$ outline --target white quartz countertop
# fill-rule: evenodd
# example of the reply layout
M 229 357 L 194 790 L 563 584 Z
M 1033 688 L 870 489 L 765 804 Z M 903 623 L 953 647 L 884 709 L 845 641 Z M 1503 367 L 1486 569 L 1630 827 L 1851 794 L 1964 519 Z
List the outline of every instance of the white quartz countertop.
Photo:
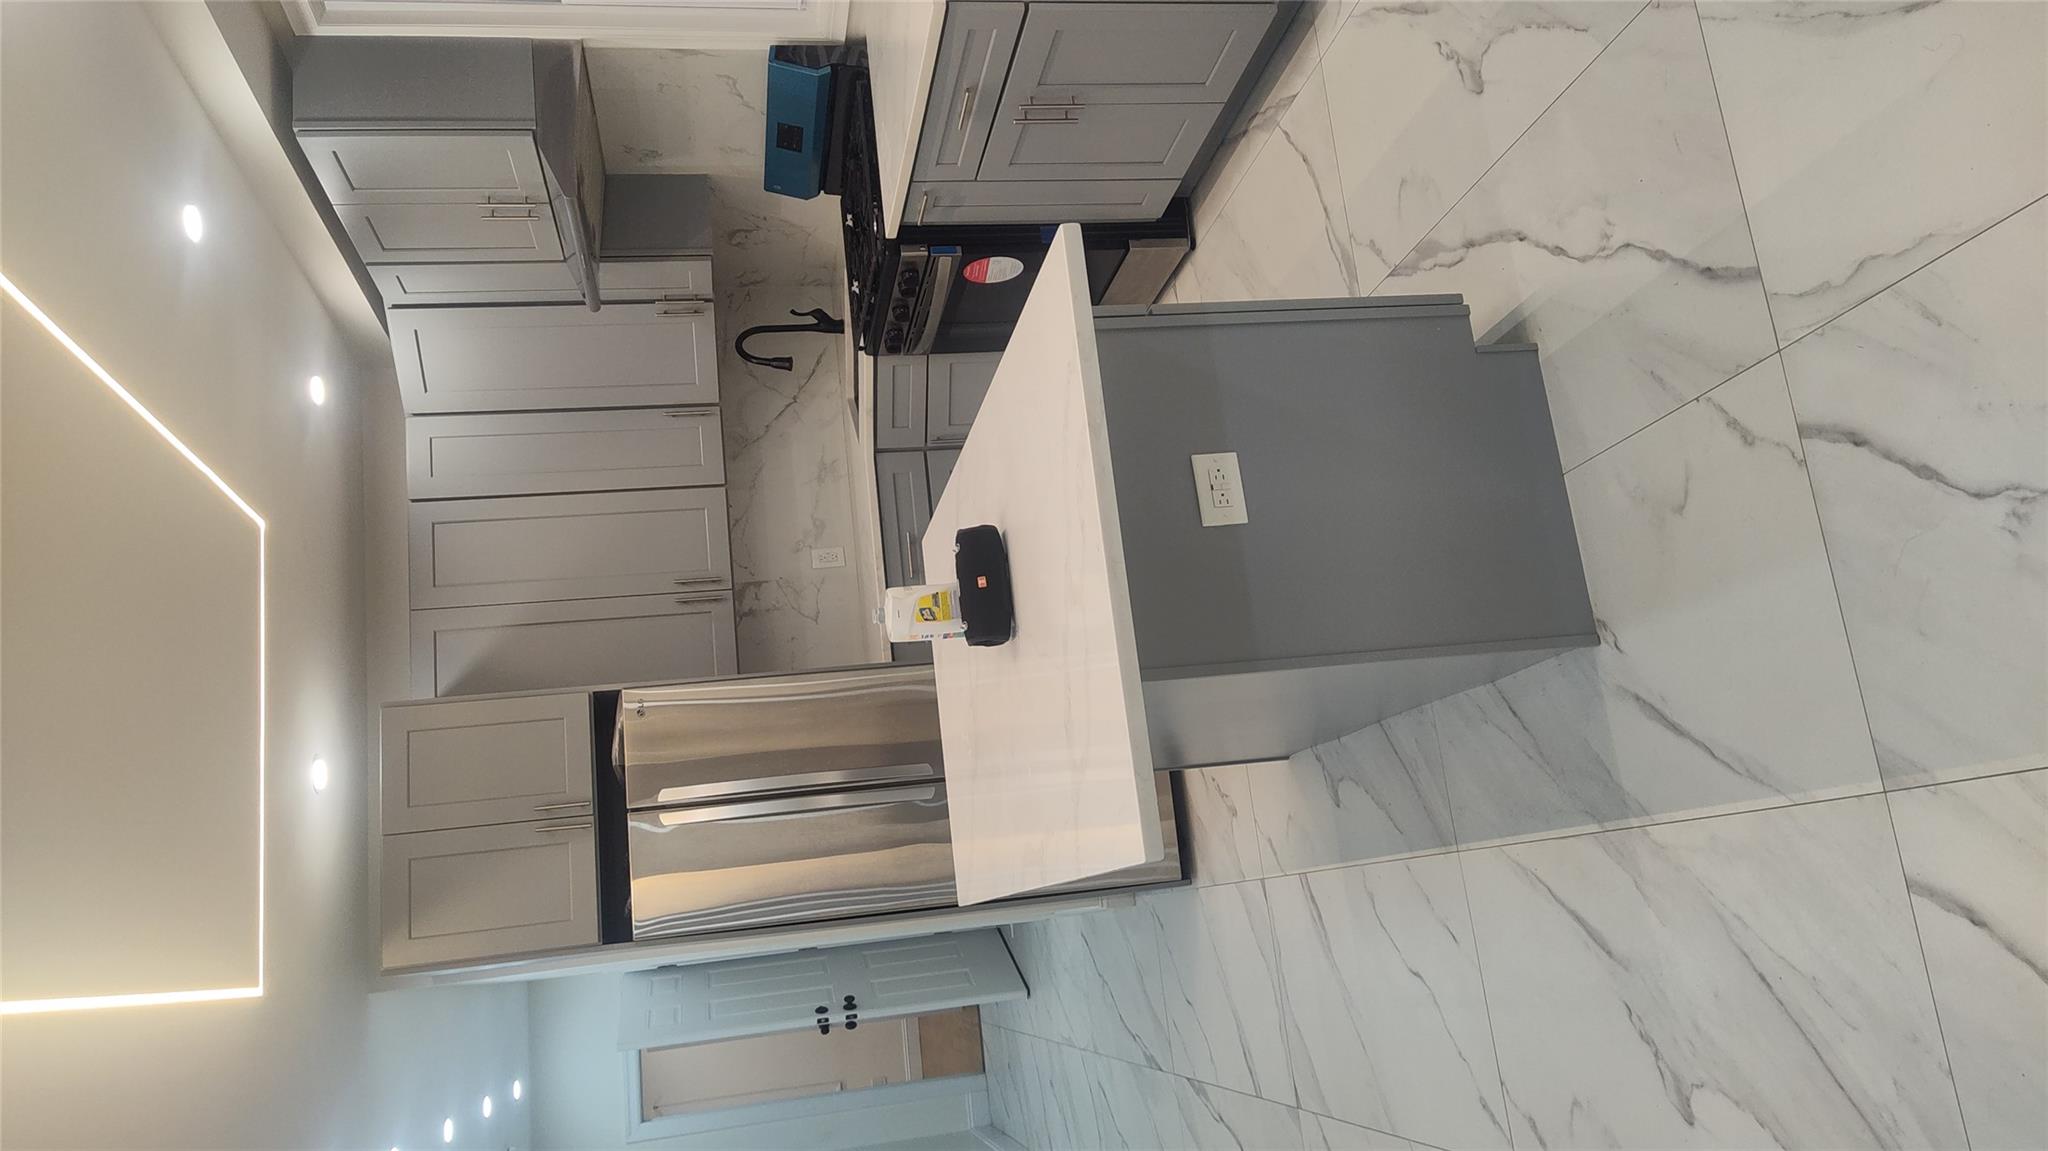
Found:
M 931 81 L 934 73 L 945 9 L 944 0 L 852 0 L 848 12 L 848 37 L 866 43 L 876 131 L 876 155 L 887 236 L 894 237 L 900 228 Z
M 954 571 L 953 538 L 958 528 L 990 523 L 1002 530 L 1008 548 L 1017 620 L 1016 636 L 1005 645 L 972 649 L 957 638 L 932 644 L 948 785 L 952 848 L 960 904 L 978 903 L 1164 858 L 1117 506 L 1111 474 L 1100 372 L 1079 225 L 1060 227 L 922 542 L 925 567 L 934 580 Z

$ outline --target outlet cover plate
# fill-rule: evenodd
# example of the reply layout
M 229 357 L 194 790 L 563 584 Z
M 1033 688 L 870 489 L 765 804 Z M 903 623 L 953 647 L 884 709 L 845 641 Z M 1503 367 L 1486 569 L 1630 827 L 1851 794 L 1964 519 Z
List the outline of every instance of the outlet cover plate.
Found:
M 844 547 L 824 547 L 811 549 L 811 568 L 816 569 L 823 569 L 844 567 L 846 563 L 846 555 Z
M 1248 524 L 1248 510 L 1237 454 L 1233 452 L 1193 454 L 1191 458 L 1196 498 L 1202 527 Z

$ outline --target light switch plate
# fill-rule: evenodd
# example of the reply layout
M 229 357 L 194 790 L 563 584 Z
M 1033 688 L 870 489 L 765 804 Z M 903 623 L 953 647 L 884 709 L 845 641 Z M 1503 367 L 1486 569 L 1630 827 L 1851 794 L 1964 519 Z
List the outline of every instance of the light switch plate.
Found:
M 1198 510 L 1202 526 L 1207 527 L 1248 523 L 1248 509 L 1237 455 L 1233 452 L 1195 454 L 1191 456 Z

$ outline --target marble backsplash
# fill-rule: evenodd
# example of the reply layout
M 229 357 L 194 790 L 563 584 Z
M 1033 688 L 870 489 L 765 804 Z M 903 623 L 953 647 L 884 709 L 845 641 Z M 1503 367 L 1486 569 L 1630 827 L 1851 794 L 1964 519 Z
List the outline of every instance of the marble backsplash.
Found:
M 719 360 L 740 671 L 752 673 L 865 662 L 870 613 L 854 565 L 814 571 L 809 560 L 813 547 L 856 548 L 856 534 L 874 529 L 856 522 L 851 482 L 854 449 L 840 339 L 815 335 L 767 336 L 749 346 L 757 354 L 791 356 L 795 370 L 783 372 L 747 364 L 732 349 L 737 333 L 752 325 L 789 321 L 789 311 L 819 308 L 843 317 L 843 271 L 835 196 L 799 202 L 761 189 L 766 61 L 764 53 L 594 48 L 587 52 L 606 165 L 611 173 L 701 173 L 711 177 Z

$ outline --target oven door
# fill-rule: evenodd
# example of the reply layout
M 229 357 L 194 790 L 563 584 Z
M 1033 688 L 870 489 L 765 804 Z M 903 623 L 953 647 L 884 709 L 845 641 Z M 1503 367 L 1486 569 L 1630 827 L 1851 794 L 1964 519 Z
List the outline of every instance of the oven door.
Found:
M 929 295 L 920 309 L 923 323 L 913 331 L 910 346 L 914 351 L 933 353 L 998 352 L 1005 348 L 1048 249 L 1044 242 L 981 241 L 954 245 L 930 245 L 926 274 Z M 1091 300 L 1099 303 L 1129 252 L 1127 240 L 1104 240 L 1085 249 Z

